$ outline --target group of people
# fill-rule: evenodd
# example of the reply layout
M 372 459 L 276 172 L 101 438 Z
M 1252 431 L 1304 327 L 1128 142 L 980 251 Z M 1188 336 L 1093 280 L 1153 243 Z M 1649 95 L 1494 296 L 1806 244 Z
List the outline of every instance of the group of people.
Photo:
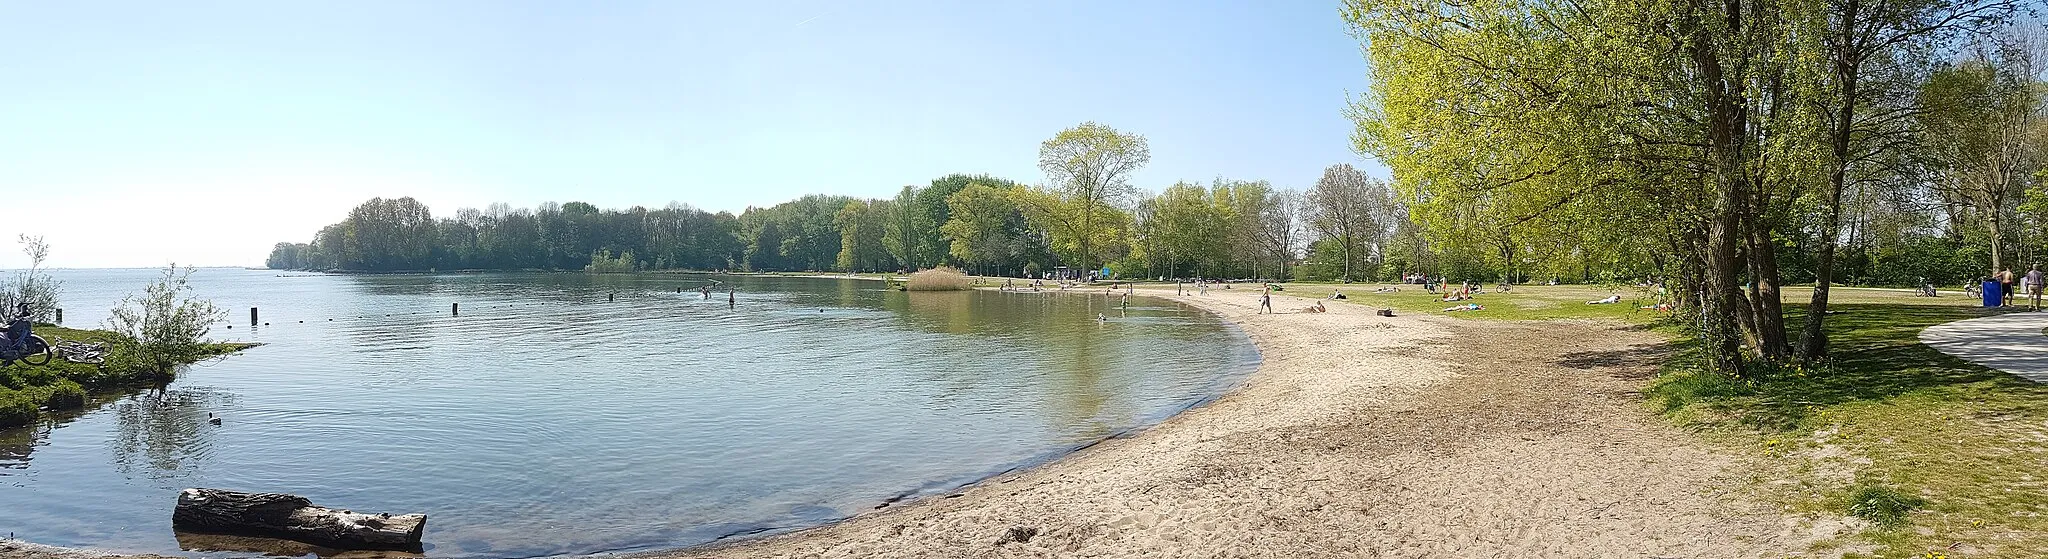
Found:
M 1006 279 L 1003 285 L 999 286 L 999 291 L 1024 291 L 1027 286 L 1030 291 L 1043 291 L 1045 284 L 1043 279 L 1036 279 L 1026 286 L 1021 286 L 1016 283 L 1015 279 Z M 1059 287 L 1065 291 L 1066 285 L 1063 281 Z
M 2001 285 L 2001 306 L 2013 306 L 2014 288 L 2016 278 L 2020 287 L 2020 292 L 2029 300 L 2029 310 L 2036 311 L 2040 310 L 2044 285 L 2044 275 L 2038 264 L 2031 266 L 2027 274 L 2016 276 L 2009 267 L 1999 271 L 1993 278 Z

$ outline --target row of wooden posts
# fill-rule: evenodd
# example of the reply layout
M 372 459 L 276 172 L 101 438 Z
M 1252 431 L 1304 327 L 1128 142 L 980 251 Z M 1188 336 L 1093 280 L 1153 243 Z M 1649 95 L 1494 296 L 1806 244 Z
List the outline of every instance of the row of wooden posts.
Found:
M 249 322 L 251 326 L 256 326 L 260 324 L 258 307 L 250 307 L 249 312 Z M 451 316 L 459 316 L 459 302 L 451 303 Z M 56 314 L 57 323 L 63 322 L 63 313 L 62 309 L 57 309 Z M 616 294 L 608 294 L 607 302 L 615 302 Z
M 249 320 L 250 326 L 256 326 L 260 324 L 258 307 L 250 307 L 249 312 Z M 55 323 L 61 325 L 64 321 L 64 313 L 63 309 L 59 308 L 55 310 Z M 459 316 L 459 303 L 451 303 L 451 315 L 455 316 Z M 607 302 L 615 302 L 616 293 L 607 295 Z
M 259 325 L 259 307 L 250 307 L 249 312 L 250 319 L 249 321 L 251 326 Z M 451 303 L 451 315 L 455 316 L 459 316 L 459 302 L 457 303 Z M 57 319 L 61 324 L 62 318 L 62 312 L 59 308 L 57 315 Z

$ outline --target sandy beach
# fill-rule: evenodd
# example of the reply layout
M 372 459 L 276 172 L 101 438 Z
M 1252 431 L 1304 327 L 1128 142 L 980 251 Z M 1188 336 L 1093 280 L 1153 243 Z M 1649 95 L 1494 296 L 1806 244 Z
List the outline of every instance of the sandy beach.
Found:
M 1811 526 L 1744 495 L 1760 465 L 1740 452 L 1714 447 L 1647 414 L 1636 389 L 1655 369 L 1659 338 L 1615 323 L 1462 321 L 1437 317 L 1379 317 L 1363 305 L 1333 304 L 1327 313 L 1298 312 L 1315 301 L 1276 295 L 1277 315 L 1258 315 L 1256 292 L 1182 296 L 1154 289 L 1141 292 L 1188 302 L 1239 323 L 1263 351 L 1264 363 L 1240 390 L 1134 436 L 1112 440 L 1028 472 L 1000 477 L 952 494 L 897 505 L 830 526 L 717 547 L 640 555 L 643 559 L 713 557 L 1653 557 L 1717 558 L 1806 556 L 1810 541 L 1832 534 L 1829 526 Z
M 1712 446 L 1649 415 L 1636 392 L 1659 356 L 1658 337 L 1618 323 L 1586 321 L 1498 322 L 1410 316 L 1378 317 L 1365 305 L 1333 303 L 1326 314 L 1301 312 L 1314 300 L 1276 295 L 1277 314 L 1258 314 L 1256 291 L 1187 296 L 1155 289 L 1139 292 L 1186 302 L 1238 323 L 1263 351 L 1263 364 L 1239 390 L 1131 437 L 1114 439 L 1029 471 L 994 478 L 954 493 L 897 504 L 829 526 L 717 546 L 634 555 L 641 559 L 715 557 L 1550 557 L 1727 558 L 1812 556 L 1808 545 L 1836 528 L 1801 521 L 1745 495 L 1767 468 L 1743 452 Z M 0 559 L 90 555 L 0 542 Z

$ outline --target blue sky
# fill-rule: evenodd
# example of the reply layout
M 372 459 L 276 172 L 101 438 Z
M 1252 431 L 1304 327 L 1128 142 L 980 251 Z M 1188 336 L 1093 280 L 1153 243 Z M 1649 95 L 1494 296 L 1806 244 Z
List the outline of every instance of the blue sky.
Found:
M 816 192 L 879 198 L 952 172 L 987 173 L 1035 184 L 1037 145 L 1060 129 L 1091 120 L 1149 137 L 1154 160 L 1134 181 L 1153 191 L 1179 180 L 1267 179 L 1282 187 L 1307 187 L 1327 165 L 1349 162 L 1385 174 L 1349 150 L 1345 103 L 1366 89 L 1366 64 L 1331 2 L 593 2 L 237 2 L 119 3 L 0 1 L 0 187 L 31 208 L 4 212 L 0 235 L 45 234 L 59 266 L 258 265 L 275 241 L 303 241 L 369 196 L 416 196 L 441 215 L 494 202 L 588 201 L 603 207 L 684 203 L 732 212 Z M 14 250 L 0 250 L 0 267 L 23 264 Z

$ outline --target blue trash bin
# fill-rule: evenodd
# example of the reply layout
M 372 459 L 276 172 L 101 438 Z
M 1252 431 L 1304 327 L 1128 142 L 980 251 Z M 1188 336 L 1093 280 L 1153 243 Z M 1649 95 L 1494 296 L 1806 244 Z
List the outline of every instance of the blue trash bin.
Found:
M 2001 283 L 1995 280 L 1987 280 L 1982 283 L 1983 306 L 1987 308 L 1998 307 L 2002 305 L 2003 296 Z

